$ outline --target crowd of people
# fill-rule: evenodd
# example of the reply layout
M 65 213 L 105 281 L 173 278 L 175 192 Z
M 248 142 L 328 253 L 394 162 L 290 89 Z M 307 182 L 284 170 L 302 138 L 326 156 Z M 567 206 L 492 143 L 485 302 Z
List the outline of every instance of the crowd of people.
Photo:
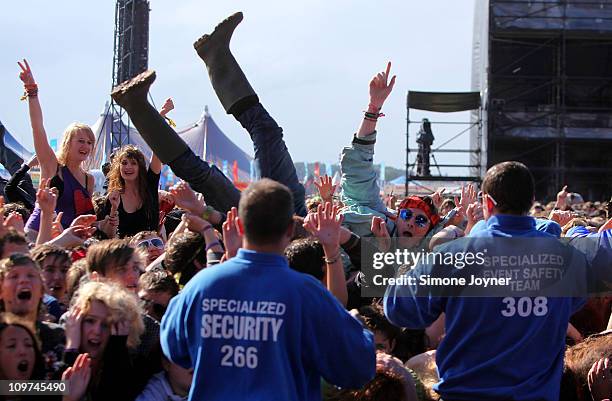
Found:
M 428 196 L 382 197 L 373 163 L 377 120 L 395 82 L 390 63 L 369 82 L 369 102 L 356 132 L 341 151 L 342 183 L 337 189 L 328 176 L 317 182 L 318 196 L 306 199 L 280 128 L 265 109 L 230 50 L 230 38 L 244 16 L 236 12 L 194 43 L 222 106 L 249 132 L 262 177 L 241 193 L 219 169 L 196 156 L 164 118 L 174 107 L 169 100 L 159 112 L 146 99 L 156 75 L 148 70 L 115 88 L 112 93 L 154 153 L 148 164 L 139 148 L 129 145 L 115 151 L 106 170 L 106 194 L 93 194 L 94 180 L 88 169 L 96 139 L 89 125 L 74 122 L 65 131 L 57 155 L 48 144 L 37 84 L 27 60 L 19 63 L 32 128 L 36 157 L 14 168 L 4 191 L 0 228 L 0 380 L 65 380 L 70 391 L 43 399 L 84 400 L 354 400 L 602 400 L 612 398 L 612 329 L 610 287 L 593 297 L 536 297 L 531 313 L 506 313 L 514 298 L 468 298 L 422 294 L 418 286 L 390 285 L 382 297 L 365 297 L 367 259 L 362 252 L 368 243 L 387 250 L 391 240 L 400 239 L 404 247 L 417 251 L 457 247 L 461 238 L 558 238 L 558 248 L 567 247 L 561 239 L 592 238 L 597 246 L 593 254 L 572 247 L 573 260 L 587 270 L 595 265 L 612 270 L 612 221 L 609 202 L 587 202 L 564 186 L 553 203 L 534 203 L 535 185 L 527 166 L 511 160 L 489 168 L 480 187 L 468 185 L 453 199 L 441 189 Z M 182 181 L 166 192 L 158 189 L 161 166 L 166 163 Z M 39 165 L 41 182 L 35 190 L 27 170 Z M 422 274 L 428 265 L 403 266 L 405 276 Z M 12 394 L 0 398 L 26 400 L 37 396 Z

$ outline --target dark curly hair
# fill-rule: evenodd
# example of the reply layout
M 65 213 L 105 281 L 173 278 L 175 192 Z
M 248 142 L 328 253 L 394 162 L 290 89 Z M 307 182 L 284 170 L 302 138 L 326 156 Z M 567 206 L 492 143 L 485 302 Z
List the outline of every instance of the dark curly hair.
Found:
M 319 280 L 323 279 L 324 275 L 323 265 L 325 264 L 324 259 L 324 253 L 323 248 L 319 241 L 316 238 L 311 237 L 307 238 L 299 239 L 292 241 L 285 250 L 285 255 L 291 268 L 302 273 L 308 274 Z
M 154 218 L 156 222 L 158 218 L 156 210 L 153 206 L 158 204 L 158 198 L 153 199 L 147 185 L 147 166 L 144 155 L 138 148 L 132 145 L 127 145 L 119 149 L 112 161 L 110 170 L 108 174 L 108 193 L 117 190 L 121 192 L 125 190 L 125 181 L 121 175 L 120 169 L 123 161 L 127 159 L 135 160 L 138 165 L 138 193 L 141 199 L 143 208 L 144 208 L 147 222 Z
M 206 252 L 204 239 L 201 234 L 188 231 L 172 236 L 166 247 L 166 251 L 163 263 L 164 267 L 173 274 L 181 273 L 179 284 L 183 285 L 198 272 L 193 262 L 197 260 L 201 264 L 206 265 Z

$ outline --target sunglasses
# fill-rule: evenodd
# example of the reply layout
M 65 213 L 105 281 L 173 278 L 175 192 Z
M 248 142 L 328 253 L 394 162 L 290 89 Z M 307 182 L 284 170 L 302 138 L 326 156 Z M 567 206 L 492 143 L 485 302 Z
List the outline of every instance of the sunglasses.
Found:
M 158 238 L 152 238 L 152 239 L 140 241 L 137 245 L 138 248 L 147 248 L 150 246 L 157 248 L 164 248 L 164 244 L 162 240 Z
M 418 226 L 422 228 L 426 226 L 428 224 L 429 220 L 426 216 L 420 214 L 415 216 L 415 224 Z M 407 221 L 411 219 L 414 215 L 414 213 L 409 209 L 401 209 L 399 212 L 399 216 L 402 220 Z

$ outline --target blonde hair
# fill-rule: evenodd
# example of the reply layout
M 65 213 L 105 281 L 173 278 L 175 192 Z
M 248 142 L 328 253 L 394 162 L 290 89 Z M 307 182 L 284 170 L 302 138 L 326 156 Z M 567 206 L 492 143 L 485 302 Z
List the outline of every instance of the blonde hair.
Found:
M 79 132 L 83 132 L 87 134 L 89 138 L 95 146 L 96 139 L 94 134 L 91 128 L 87 125 L 82 123 L 74 122 L 67 127 L 64 132 L 62 137 L 62 141 L 60 147 L 57 157 L 58 163 L 62 165 L 66 165 L 69 152 L 70 144 L 74 136 Z M 88 159 L 83 167 L 86 168 L 90 161 L 93 154 L 93 148 L 92 151 L 88 158 Z
M 108 322 L 111 325 L 120 321 L 125 321 L 129 322 L 129 332 L 127 342 L 128 348 L 135 348 L 140 342 L 140 338 L 145 329 L 142 316 L 143 312 L 138 300 L 136 296 L 129 292 L 119 285 L 106 281 L 92 281 L 81 285 L 74 297 L 71 303 L 71 309 L 77 307 L 86 313 L 90 309 L 92 302 L 99 301 L 107 307 L 109 313 Z

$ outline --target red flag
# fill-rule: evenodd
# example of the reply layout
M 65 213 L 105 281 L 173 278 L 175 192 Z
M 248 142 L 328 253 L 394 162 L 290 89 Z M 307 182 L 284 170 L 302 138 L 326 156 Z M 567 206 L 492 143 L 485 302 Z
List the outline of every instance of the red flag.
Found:
M 236 160 L 234 160 L 232 169 L 233 173 L 233 180 L 234 182 L 238 182 L 239 181 L 238 174 L 238 165 Z
M 314 169 L 314 175 L 315 177 L 319 177 L 320 175 L 320 167 L 319 162 L 315 162 Z

